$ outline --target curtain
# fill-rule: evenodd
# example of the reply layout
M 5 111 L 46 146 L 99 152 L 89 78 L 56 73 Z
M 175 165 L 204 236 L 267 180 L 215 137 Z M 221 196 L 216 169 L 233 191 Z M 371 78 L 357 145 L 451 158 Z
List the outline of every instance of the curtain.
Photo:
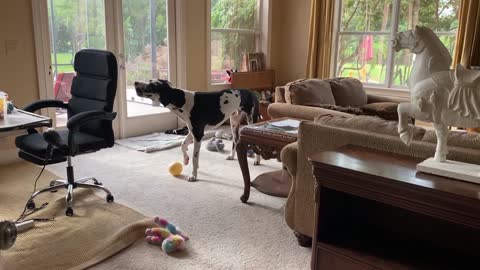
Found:
M 453 60 L 455 65 L 460 63 L 466 67 L 474 65 L 480 65 L 480 0 L 462 0 L 459 12 L 459 24 L 456 41 L 456 47 Z
M 326 78 L 330 76 L 332 47 L 333 37 L 334 12 L 335 4 L 335 0 L 312 0 L 311 4 L 310 23 L 308 45 L 309 43 L 306 74 L 307 78 Z

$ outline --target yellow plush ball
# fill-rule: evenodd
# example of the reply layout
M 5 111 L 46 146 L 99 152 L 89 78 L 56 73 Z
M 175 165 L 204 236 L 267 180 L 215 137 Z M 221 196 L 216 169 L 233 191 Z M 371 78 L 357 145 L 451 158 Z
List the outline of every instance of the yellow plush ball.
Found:
M 178 176 L 182 173 L 183 169 L 183 167 L 182 163 L 178 162 L 174 162 L 169 165 L 169 173 L 174 176 Z

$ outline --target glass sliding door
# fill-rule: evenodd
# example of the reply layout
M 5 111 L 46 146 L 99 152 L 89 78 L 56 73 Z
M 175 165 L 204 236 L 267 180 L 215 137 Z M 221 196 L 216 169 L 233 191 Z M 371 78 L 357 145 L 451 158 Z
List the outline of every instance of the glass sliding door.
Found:
M 148 81 L 152 79 L 170 79 L 169 64 L 169 41 L 167 0 L 123 0 L 122 6 L 123 20 L 126 90 L 127 112 L 129 117 L 145 115 L 166 112 L 165 108 L 161 107 L 159 103 L 154 103 L 149 99 L 138 97 L 133 86 L 135 81 Z
M 73 66 L 74 56 L 77 51 L 87 48 L 102 49 L 106 49 L 106 42 L 105 9 L 104 0 L 48 0 L 48 19 L 50 35 L 51 59 L 51 63 L 53 75 L 53 98 L 67 102 L 71 97 L 70 91 L 72 80 L 75 75 Z M 56 126 L 66 126 L 67 116 L 66 110 L 58 108 L 55 113 L 56 119 Z
M 82 49 L 89 48 L 107 50 L 111 51 L 116 55 L 119 67 L 117 95 L 114 108 L 119 114 L 113 125 L 120 138 L 151 133 L 178 127 L 177 118 L 167 109 L 148 99 L 143 99 L 137 96 L 133 86 L 135 81 L 147 81 L 151 79 L 168 79 L 175 85 L 175 33 L 174 29 L 175 17 L 174 0 L 31 0 L 38 9 L 34 9 L 34 15 L 38 20 L 36 37 L 42 42 L 36 47 L 41 53 L 37 60 L 45 71 L 44 86 L 40 87 L 40 96 L 68 102 L 71 96 L 70 92 L 72 80 L 75 75 L 73 65 L 75 53 Z M 56 126 L 65 126 L 67 119 L 66 110 L 58 109 L 54 114 L 48 110 L 48 114 L 55 118 Z M 48 36 L 50 39 L 41 39 Z

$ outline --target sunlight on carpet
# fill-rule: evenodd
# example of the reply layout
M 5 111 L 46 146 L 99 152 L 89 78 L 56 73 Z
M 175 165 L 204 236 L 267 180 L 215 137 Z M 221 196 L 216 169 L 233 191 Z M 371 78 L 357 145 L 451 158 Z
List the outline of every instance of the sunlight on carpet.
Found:
M 1 256 L 4 261 L 6 269 L 20 269 L 24 270 L 35 269 L 83 269 L 102 261 L 108 258 L 129 246 L 139 239 L 143 239 L 145 228 L 153 225 L 151 219 L 125 206 L 115 203 L 107 203 L 105 199 L 97 196 L 90 190 L 76 189 L 74 193 L 74 217 L 65 217 L 65 192 L 61 190 L 55 193 L 42 194 L 35 199 L 37 207 L 46 202 L 50 203 L 46 208 L 35 213 L 27 218 L 41 218 L 52 219 L 54 221 L 36 222 L 35 227 L 20 234 L 15 245 L 9 250 L 2 252 Z M 40 172 L 41 168 L 25 162 L 19 162 L 11 165 L 0 166 L 0 220 L 7 219 L 13 220 L 17 219 L 24 207 L 26 201 L 32 192 L 34 180 Z M 45 170 L 37 186 L 42 187 L 48 184 L 51 180 L 58 179 L 55 175 Z

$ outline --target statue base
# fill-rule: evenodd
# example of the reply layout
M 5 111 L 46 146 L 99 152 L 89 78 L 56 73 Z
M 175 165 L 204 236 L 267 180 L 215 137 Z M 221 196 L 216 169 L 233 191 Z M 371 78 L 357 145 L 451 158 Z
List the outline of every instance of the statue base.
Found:
M 436 162 L 432 157 L 416 165 L 417 172 L 418 171 L 436 175 L 452 178 L 469 182 L 480 184 L 480 165 L 465 163 L 449 160 L 445 162 Z

